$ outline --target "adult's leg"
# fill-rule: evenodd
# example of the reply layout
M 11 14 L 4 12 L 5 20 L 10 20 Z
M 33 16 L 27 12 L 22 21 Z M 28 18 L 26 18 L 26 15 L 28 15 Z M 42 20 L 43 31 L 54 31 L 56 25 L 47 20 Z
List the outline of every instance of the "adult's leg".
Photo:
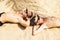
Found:
M 0 21 L 3 23 L 8 22 L 19 23 L 24 26 L 25 26 L 25 27 L 30 25 L 30 19 L 27 19 L 27 21 L 23 20 L 23 17 L 17 14 L 12 13 L 10 14 L 6 13 L 4 14 L 0 17 Z

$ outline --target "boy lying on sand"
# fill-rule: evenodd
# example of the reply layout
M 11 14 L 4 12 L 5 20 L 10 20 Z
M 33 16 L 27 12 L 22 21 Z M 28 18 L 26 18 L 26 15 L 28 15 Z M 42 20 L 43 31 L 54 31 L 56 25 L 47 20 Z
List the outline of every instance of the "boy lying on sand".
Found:
M 38 13 L 40 14 L 36 13 L 30 13 L 31 18 L 30 16 L 29 20 L 30 18 L 30 26 L 33 26 L 32 33 L 33 35 L 38 33 L 42 31 L 43 29 L 50 28 L 59 28 L 60 26 L 60 19 L 57 18 L 52 16 L 53 17 L 47 16 L 46 16 L 42 14 Z M 28 11 L 27 14 L 29 14 Z M 27 10 L 27 9 L 26 8 L 26 10 Z M 28 16 L 27 15 L 27 17 L 28 17 Z

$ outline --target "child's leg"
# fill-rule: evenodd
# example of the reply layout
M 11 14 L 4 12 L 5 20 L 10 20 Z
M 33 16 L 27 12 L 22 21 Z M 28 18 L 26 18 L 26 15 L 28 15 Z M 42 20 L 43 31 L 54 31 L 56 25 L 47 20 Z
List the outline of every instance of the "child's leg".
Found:
M 60 27 L 60 19 L 56 18 L 51 18 L 47 19 L 48 20 L 44 23 L 49 27 L 47 28 L 55 28 Z
M 34 30 L 34 35 L 40 32 L 46 28 L 49 28 L 44 24 L 43 24 L 38 28 L 40 29 Z M 36 25 L 36 27 L 37 27 L 37 26 Z

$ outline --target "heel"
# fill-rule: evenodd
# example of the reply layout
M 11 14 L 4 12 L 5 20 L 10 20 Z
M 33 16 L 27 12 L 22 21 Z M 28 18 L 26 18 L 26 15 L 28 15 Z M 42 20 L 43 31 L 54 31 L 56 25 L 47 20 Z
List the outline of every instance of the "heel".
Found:
M 1 26 L 5 23 L 0 22 L 0 26 Z

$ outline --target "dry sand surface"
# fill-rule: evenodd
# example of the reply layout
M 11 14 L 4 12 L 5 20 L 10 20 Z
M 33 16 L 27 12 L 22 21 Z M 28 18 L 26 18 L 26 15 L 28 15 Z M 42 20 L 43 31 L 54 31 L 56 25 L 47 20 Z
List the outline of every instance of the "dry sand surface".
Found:
M 20 28 L 22 27 L 17 24 L 11 24 L 7 23 L 9 24 L 4 24 L 4 25 L 0 27 L 0 40 L 60 40 L 60 28 L 46 29 L 42 31 L 38 34 L 34 36 L 32 36 L 32 27 L 27 27 L 26 29 Z M 50 16 L 54 16 L 60 18 L 60 0 L 0 0 L 0 12 L 4 12 L 2 11 L 7 12 L 11 12 L 11 9 L 18 10 L 20 9 L 21 10 L 25 8 L 28 8 L 35 11 L 39 11 L 43 14 L 49 15 Z
M 1 27 L 0 28 L 0 40 L 60 40 L 60 34 L 59 36 L 60 32 L 60 29 L 58 28 L 50 29 L 46 29 L 42 31 L 38 34 L 34 36 L 32 36 L 32 28 L 30 27 L 26 28 L 25 30 L 20 27 L 19 28 L 17 24 L 5 24 Z

